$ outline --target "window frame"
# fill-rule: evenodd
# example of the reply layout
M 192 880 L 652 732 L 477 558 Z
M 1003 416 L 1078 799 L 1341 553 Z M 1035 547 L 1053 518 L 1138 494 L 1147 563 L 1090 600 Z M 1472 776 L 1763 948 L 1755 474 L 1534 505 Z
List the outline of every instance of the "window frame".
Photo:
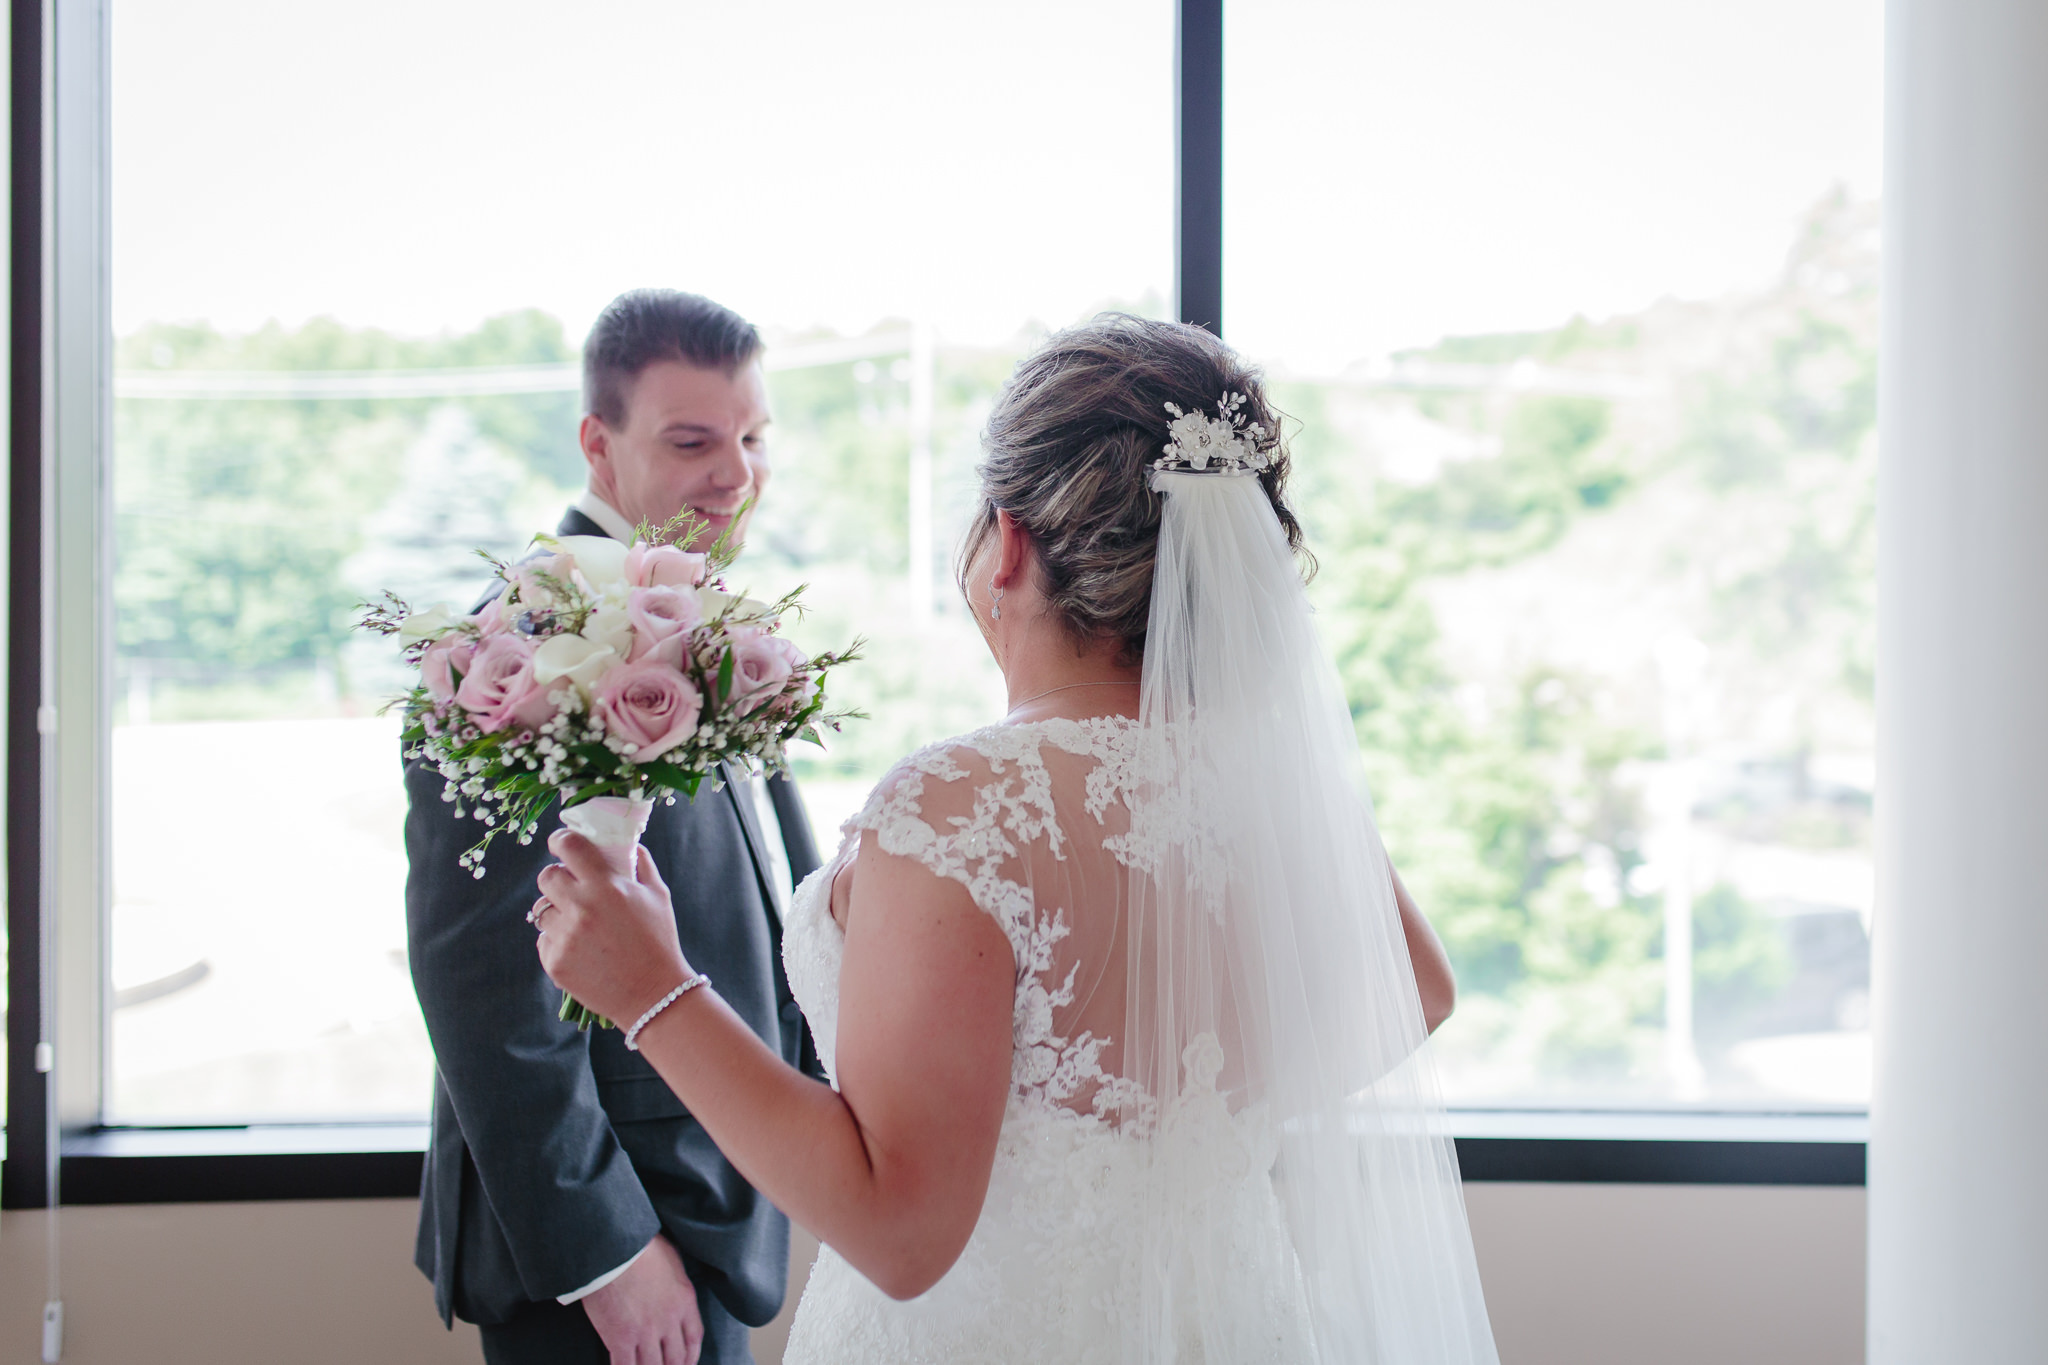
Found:
M 42 671 L 43 593 L 29 589 L 45 577 L 41 510 L 44 486 L 42 412 L 44 310 L 43 135 L 46 80 L 42 4 L 15 0 L 10 7 L 8 58 L 10 97 L 8 420 L 9 425 L 6 856 L 8 939 L 7 1085 L 6 1146 L 0 1149 L 0 1207 L 44 1207 L 57 1176 L 53 1117 L 39 1045 L 49 1029 L 44 1013 L 46 976 L 40 835 L 45 745 L 35 720 L 45 687 Z
M 0 1207 L 84 1204 L 414 1197 L 419 1187 L 427 1124 L 325 1124 L 175 1129 L 109 1127 L 100 1122 L 105 1040 L 111 612 L 110 444 L 111 420 L 108 0 L 13 0 L 10 17 L 11 139 L 6 863 L 9 939 L 7 1138 L 0 1154 Z M 1466 1181 L 1857 1186 L 1864 1184 L 1867 1114 L 1453 1110 L 1450 1126 Z M 1174 35 L 1176 317 L 1223 335 L 1223 0 L 1177 0 Z M 47 1043 L 55 1046 L 55 1072 L 37 1069 Z M 78 699 L 58 713 L 45 699 Z
M 110 539 L 104 453 L 110 425 L 107 0 L 16 0 L 11 9 L 10 475 L 8 883 L 10 969 L 8 1133 L 12 1145 L 0 1194 L 10 1206 L 47 1204 L 60 1184 L 59 1136 L 97 1124 L 104 1053 L 107 734 L 108 695 L 103 664 L 111 648 Z

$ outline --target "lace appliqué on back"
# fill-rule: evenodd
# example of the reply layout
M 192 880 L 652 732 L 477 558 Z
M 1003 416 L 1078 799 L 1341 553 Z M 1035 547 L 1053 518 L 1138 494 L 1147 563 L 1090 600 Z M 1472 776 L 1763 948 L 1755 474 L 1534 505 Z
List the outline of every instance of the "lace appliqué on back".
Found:
M 991 727 L 911 755 L 880 785 L 846 829 L 873 831 L 884 852 L 915 859 L 932 872 L 960 883 L 1003 930 L 1016 959 L 1017 989 L 1013 1010 L 1013 1096 L 1057 1108 L 1092 1090 L 1091 1111 L 1100 1117 L 1148 1118 L 1148 1099 L 1134 1083 L 1107 1073 L 1100 1059 L 1113 1040 L 1089 1030 L 1070 1038 L 1056 1032 L 1056 1011 L 1074 1004 L 1078 962 L 1054 980 L 1055 948 L 1072 933 L 1065 907 L 1039 907 L 1030 886 L 1004 873 L 1041 841 L 1053 860 L 1066 860 L 1072 841 L 1058 821 L 1043 744 L 1093 761 L 1084 783 L 1086 814 L 1100 822 L 1114 804 L 1128 807 L 1134 781 L 1132 722 L 1113 717 Z M 925 814 L 927 786 L 974 783 L 970 813 L 945 817 L 936 829 Z M 1128 835 L 1104 837 L 1101 844 L 1127 868 L 1135 852 Z
M 1185 745 L 1186 733 L 1168 726 L 1163 733 L 1143 742 L 1135 732 L 1129 737 L 1122 789 L 1130 815 L 1129 831 L 1104 843 L 1126 866 L 1157 876 L 1170 856 L 1178 860 L 1174 870 L 1220 921 L 1228 868 L 1221 852 L 1223 841 L 1213 836 L 1229 821 L 1228 787 L 1214 771 L 1193 771 Z

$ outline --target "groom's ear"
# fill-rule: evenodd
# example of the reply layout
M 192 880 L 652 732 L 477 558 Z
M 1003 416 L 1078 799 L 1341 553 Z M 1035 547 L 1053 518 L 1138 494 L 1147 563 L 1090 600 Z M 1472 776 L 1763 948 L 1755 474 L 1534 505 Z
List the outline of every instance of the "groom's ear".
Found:
M 610 456 L 608 431 L 601 419 L 594 414 L 585 414 L 579 425 L 579 443 L 593 474 L 609 474 Z

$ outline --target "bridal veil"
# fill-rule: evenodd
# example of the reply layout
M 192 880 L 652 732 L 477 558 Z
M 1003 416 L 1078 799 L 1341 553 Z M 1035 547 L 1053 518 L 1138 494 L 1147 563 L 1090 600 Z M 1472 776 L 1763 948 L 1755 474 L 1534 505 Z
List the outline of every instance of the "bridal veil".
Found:
M 1210 1307 L 1235 1301 L 1271 1251 L 1245 1244 L 1243 1220 L 1223 1206 L 1216 1166 L 1247 1150 L 1276 1155 L 1272 1176 L 1285 1222 L 1276 1272 L 1310 1326 L 1312 1359 L 1330 1365 L 1493 1365 L 1497 1362 L 1416 985 L 1349 715 L 1334 667 L 1316 638 L 1300 572 L 1260 481 L 1247 470 L 1180 472 L 1150 471 L 1163 506 L 1143 667 L 1138 768 L 1154 856 L 1130 871 L 1124 1071 L 1158 1104 L 1146 1180 L 1139 1311 L 1126 1328 L 1126 1360 L 1227 1362 L 1293 1357 L 1298 1345 L 1241 1340 L 1250 1318 Z M 1251 1133 L 1251 1149 L 1219 1135 Z

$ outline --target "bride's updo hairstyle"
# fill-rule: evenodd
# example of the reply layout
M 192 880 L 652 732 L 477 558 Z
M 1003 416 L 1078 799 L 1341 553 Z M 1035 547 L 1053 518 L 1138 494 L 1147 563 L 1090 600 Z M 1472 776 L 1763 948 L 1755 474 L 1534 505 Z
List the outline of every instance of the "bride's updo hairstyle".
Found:
M 969 566 L 996 529 L 997 509 L 1007 511 L 1029 533 L 1039 556 L 1049 606 L 1079 645 L 1110 637 L 1121 642 L 1123 663 L 1137 665 L 1144 652 L 1162 499 L 1148 487 L 1147 473 L 1170 439 L 1168 403 L 1215 417 L 1224 393 L 1243 394 L 1242 416 L 1277 437 L 1280 417 L 1268 402 L 1260 375 L 1211 333 L 1196 327 L 1112 313 L 1056 334 L 1020 365 L 994 406 L 985 434 L 978 507 L 959 555 L 957 573 L 964 592 Z M 1290 464 L 1283 445 L 1260 479 L 1292 549 L 1301 552 L 1302 530 L 1283 495 Z

